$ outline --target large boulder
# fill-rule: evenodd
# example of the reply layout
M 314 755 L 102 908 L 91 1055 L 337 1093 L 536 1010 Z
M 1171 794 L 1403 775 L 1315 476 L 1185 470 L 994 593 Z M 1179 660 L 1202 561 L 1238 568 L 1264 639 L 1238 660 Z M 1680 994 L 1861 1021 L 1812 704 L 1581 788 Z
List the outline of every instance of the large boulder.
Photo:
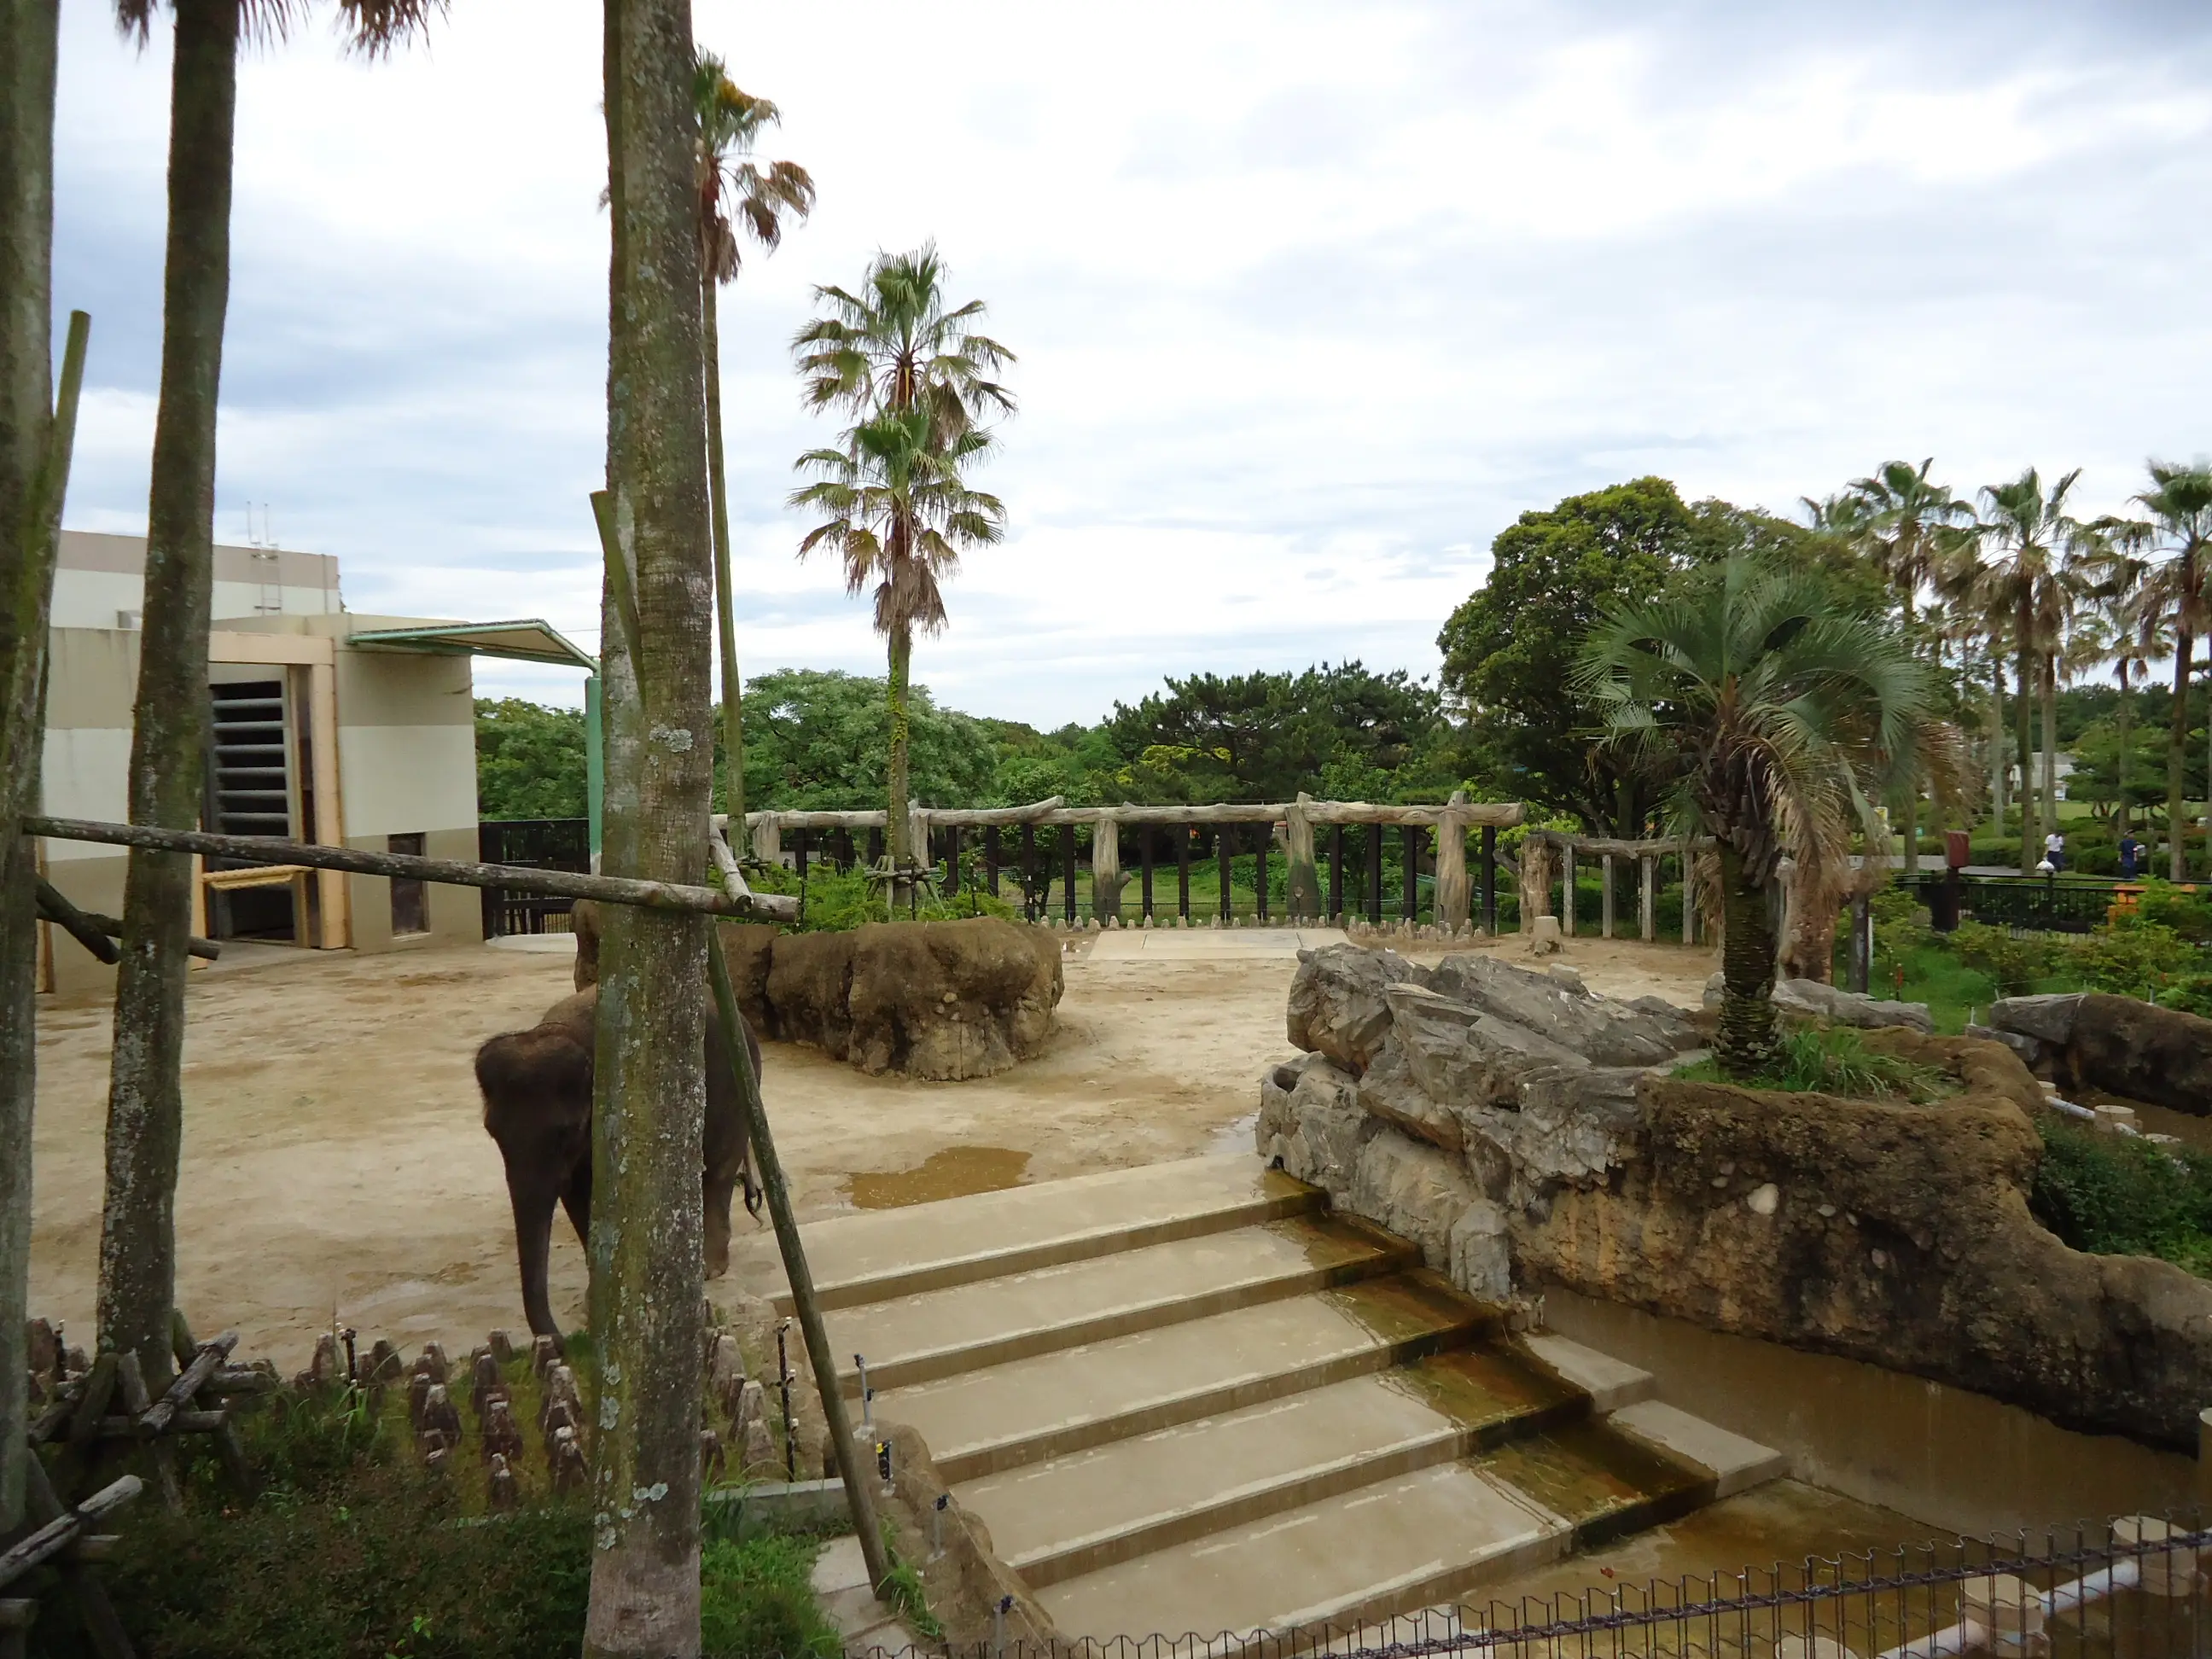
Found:
M 768 1029 L 780 1040 L 810 1043 L 841 1060 L 848 1057 L 852 1024 L 848 1008 L 856 934 L 850 930 L 792 934 L 777 939 L 772 947 L 765 987 L 770 1017 Z
M 1392 1017 L 1389 1041 L 1403 1054 L 1412 1074 L 1431 1097 L 1438 1103 L 1504 1105 L 1516 1101 L 1520 1077 L 1538 1066 L 1584 1066 L 1590 1063 L 1582 1054 L 1537 1030 L 1416 985 L 1401 984 L 1389 987 L 1384 997 Z
M 2212 1115 L 2212 1021 L 2130 998 L 2091 993 L 2081 998 L 2063 1047 L 2063 1066 L 2075 1080 L 2114 1094 L 2200 1116 Z M 1992 1024 L 2001 1023 L 1993 1009 Z
M 977 917 L 950 921 L 867 924 L 854 931 L 848 1008 L 849 1028 L 848 1059 L 870 1075 L 894 1071 L 927 1080 L 955 1080 L 1002 1073 L 1042 1046 L 1063 988 L 1060 947 L 1048 933 L 994 918 Z
M 1505 1216 L 1470 1180 L 1462 1164 L 1437 1149 L 1384 1127 L 1366 1140 L 1358 1152 L 1344 1206 L 1419 1246 L 1426 1266 L 1449 1273 L 1474 1295 L 1500 1300 L 1510 1291 L 1510 1279 Z
M 1358 1079 L 1318 1054 L 1273 1068 L 1262 1083 L 1263 1100 L 1255 1136 L 1260 1154 L 1297 1179 L 1316 1184 L 1340 1199 L 1350 1192 L 1360 1149 L 1382 1126 L 1362 1109 L 1358 1096 Z
M 1356 1074 L 1364 1072 L 1383 1043 L 1392 1017 L 1382 994 L 1390 985 L 1425 982 L 1425 972 L 1392 951 L 1371 951 L 1350 944 L 1299 952 L 1299 964 L 1289 994 L 1286 1021 L 1288 1039 L 1297 1048 L 1321 1053 Z
M 1590 993 L 1571 970 L 1529 971 L 1477 951 L 1448 955 L 1429 977 L 1435 992 L 1534 1033 L 1555 1047 L 1574 1052 L 1588 1063 L 1601 1066 L 1647 1066 L 1663 1062 L 1688 1044 L 1686 1022 L 1680 1018 L 1664 1020 L 1632 1004 Z

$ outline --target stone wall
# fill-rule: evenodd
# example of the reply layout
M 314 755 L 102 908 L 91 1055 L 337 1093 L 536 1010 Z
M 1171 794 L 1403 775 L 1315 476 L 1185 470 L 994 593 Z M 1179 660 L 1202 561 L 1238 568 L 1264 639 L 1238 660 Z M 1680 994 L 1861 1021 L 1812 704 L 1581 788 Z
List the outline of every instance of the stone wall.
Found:
M 1471 952 L 1426 970 L 1391 954 L 1342 946 L 1304 955 L 1289 1001 L 1288 1035 L 1304 1052 L 1262 1079 L 1258 1150 L 1348 1209 L 1409 1237 L 1468 1293 L 1497 1302 L 1557 1286 L 1722 1331 L 1854 1358 L 1981 1391 L 2070 1426 L 2194 1450 L 2199 1410 L 2212 1395 L 2212 1285 L 2160 1261 L 2076 1254 L 2038 1224 L 2027 1206 L 2041 1144 L 2030 1119 L 2042 1096 L 2015 1054 L 1996 1043 L 1877 1030 L 1865 1042 L 1958 1077 L 1962 1092 L 1933 1107 L 1748 1091 L 1668 1076 L 1699 1034 L 1686 1015 L 1652 999 L 1626 1004 L 1588 994 L 1570 971 L 1531 972 Z

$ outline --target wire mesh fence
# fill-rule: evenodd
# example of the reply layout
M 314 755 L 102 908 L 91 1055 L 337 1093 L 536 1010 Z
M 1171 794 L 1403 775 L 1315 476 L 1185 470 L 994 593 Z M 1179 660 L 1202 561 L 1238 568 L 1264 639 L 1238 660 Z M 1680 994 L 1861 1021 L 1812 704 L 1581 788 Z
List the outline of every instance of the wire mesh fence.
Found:
M 2105 1525 L 1812 1557 L 1801 1563 L 1620 1585 L 1607 1583 L 1510 1602 L 1467 1599 L 1370 1624 L 1298 1623 L 1262 1633 L 1066 1638 L 1043 1643 L 1006 1638 L 872 1650 L 877 1659 L 1297 1659 L 1324 1654 L 1353 1659 L 1424 1659 L 1424 1656 L 1473 1655 L 1504 1659 L 1948 1659 L 1966 1654 L 2039 1659 L 2202 1659 L 2212 1651 L 2203 1568 L 2212 1552 L 2212 1534 L 2195 1516 L 2131 1516 Z

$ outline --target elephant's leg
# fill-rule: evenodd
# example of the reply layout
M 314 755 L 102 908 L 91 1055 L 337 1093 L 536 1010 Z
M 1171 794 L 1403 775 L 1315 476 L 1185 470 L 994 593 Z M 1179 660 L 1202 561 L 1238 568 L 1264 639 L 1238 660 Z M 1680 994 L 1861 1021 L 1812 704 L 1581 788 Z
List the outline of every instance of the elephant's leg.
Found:
M 703 1179 L 704 1258 L 706 1277 L 722 1277 L 728 1270 L 731 1232 L 731 1204 L 737 1182 L 735 1176 L 719 1176 L 710 1170 Z
M 580 1244 L 588 1252 L 592 1182 L 592 1167 L 588 1149 L 561 1194 L 561 1201 L 572 1224 Z
M 547 1279 L 551 1220 L 558 1194 L 551 1182 L 541 1177 L 518 1182 L 510 1172 L 509 1183 L 523 1297 L 528 1325 L 533 1334 L 560 1335 L 560 1329 L 550 1311 Z

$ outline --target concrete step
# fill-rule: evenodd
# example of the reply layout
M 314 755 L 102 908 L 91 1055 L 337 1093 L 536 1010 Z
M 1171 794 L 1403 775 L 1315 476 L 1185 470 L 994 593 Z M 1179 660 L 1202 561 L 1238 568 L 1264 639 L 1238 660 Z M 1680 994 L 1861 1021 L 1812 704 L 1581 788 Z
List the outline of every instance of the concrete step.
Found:
M 836 1310 L 828 1318 L 829 1334 L 849 1386 L 858 1388 L 852 1355 L 866 1356 L 872 1386 L 886 1389 L 1210 1316 L 1396 1272 L 1418 1261 L 1417 1248 L 1349 1218 L 1299 1217 L 1193 1237 Z
M 1642 1439 L 1611 1429 L 1602 1419 L 1555 1426 L 1532 1437 L 1504 1441 L 1479 1454 L 1472 1462 L 1486 1475 L 1564 1522 L 1571 1530 L 1573 1548 L 1595 1548 L 1631 1533 L 1679 1518 L 1702 1506 L 1716 1495 L 1713 1475 Z
M 1711 1497 L 1722 1499 L 1789 1474 L 1788 1455 L 1656 1401 L 1645 1401 L 1613 1412 L 1606 1420 L 1608 1428 L 1701 1472 L 1711 1483 Z
M 1000 1554 L 1035 1589 L 1460 1456 L 1488 1443 L 1588 1413 L 1589 1399 L 1493 1352 L 1443 1355 L 1405 1370 L 1359 1377 L 975 1480 L 959 1488 L 960 1498 L 989 1524 Z
M 1603 1414 L 1652 1398 L 1656 1388 L 1653 1374 L 1556 1334 L 1538 1332 L 1520 1338 L 1521 1348 L 1566 1382 L 1589 1395 L 1594 1411 Z
M 957 1483 L 1369 1374 L 1471 1341 L 1495 1328 L 1498 1316 L 1461 1296 L 1437 1275 L 1418 1270 L 1334 1289 L 1257 1304 L 1201 1321 L 1180 1322 L 877 1394 L 877 1413 L 920 1430 L 945 1480 Z
M 1068 1637 L 1255 1632 L 1374 1620 L 1452 1599 L 1482 1582 L 1532 1568 L 1562 1554 L 1572 1533 L 1567 1523 L 1462 1462 L 1449 1462 L 1379 1482 L 1048 1586 L 1037 1597 L 1060 1631 Z
M 1320 1211 L 1326 1194 L 1262 1164 L 1245 1152 L 1133 1168 L 811 1223 L 800 1229 L 811 1272 L 823 1308 L 843 1307 L 922 1292 Z M 792 1311 L 773 1236 L 760 1232 L 732 1249 L 738 1279 Z

